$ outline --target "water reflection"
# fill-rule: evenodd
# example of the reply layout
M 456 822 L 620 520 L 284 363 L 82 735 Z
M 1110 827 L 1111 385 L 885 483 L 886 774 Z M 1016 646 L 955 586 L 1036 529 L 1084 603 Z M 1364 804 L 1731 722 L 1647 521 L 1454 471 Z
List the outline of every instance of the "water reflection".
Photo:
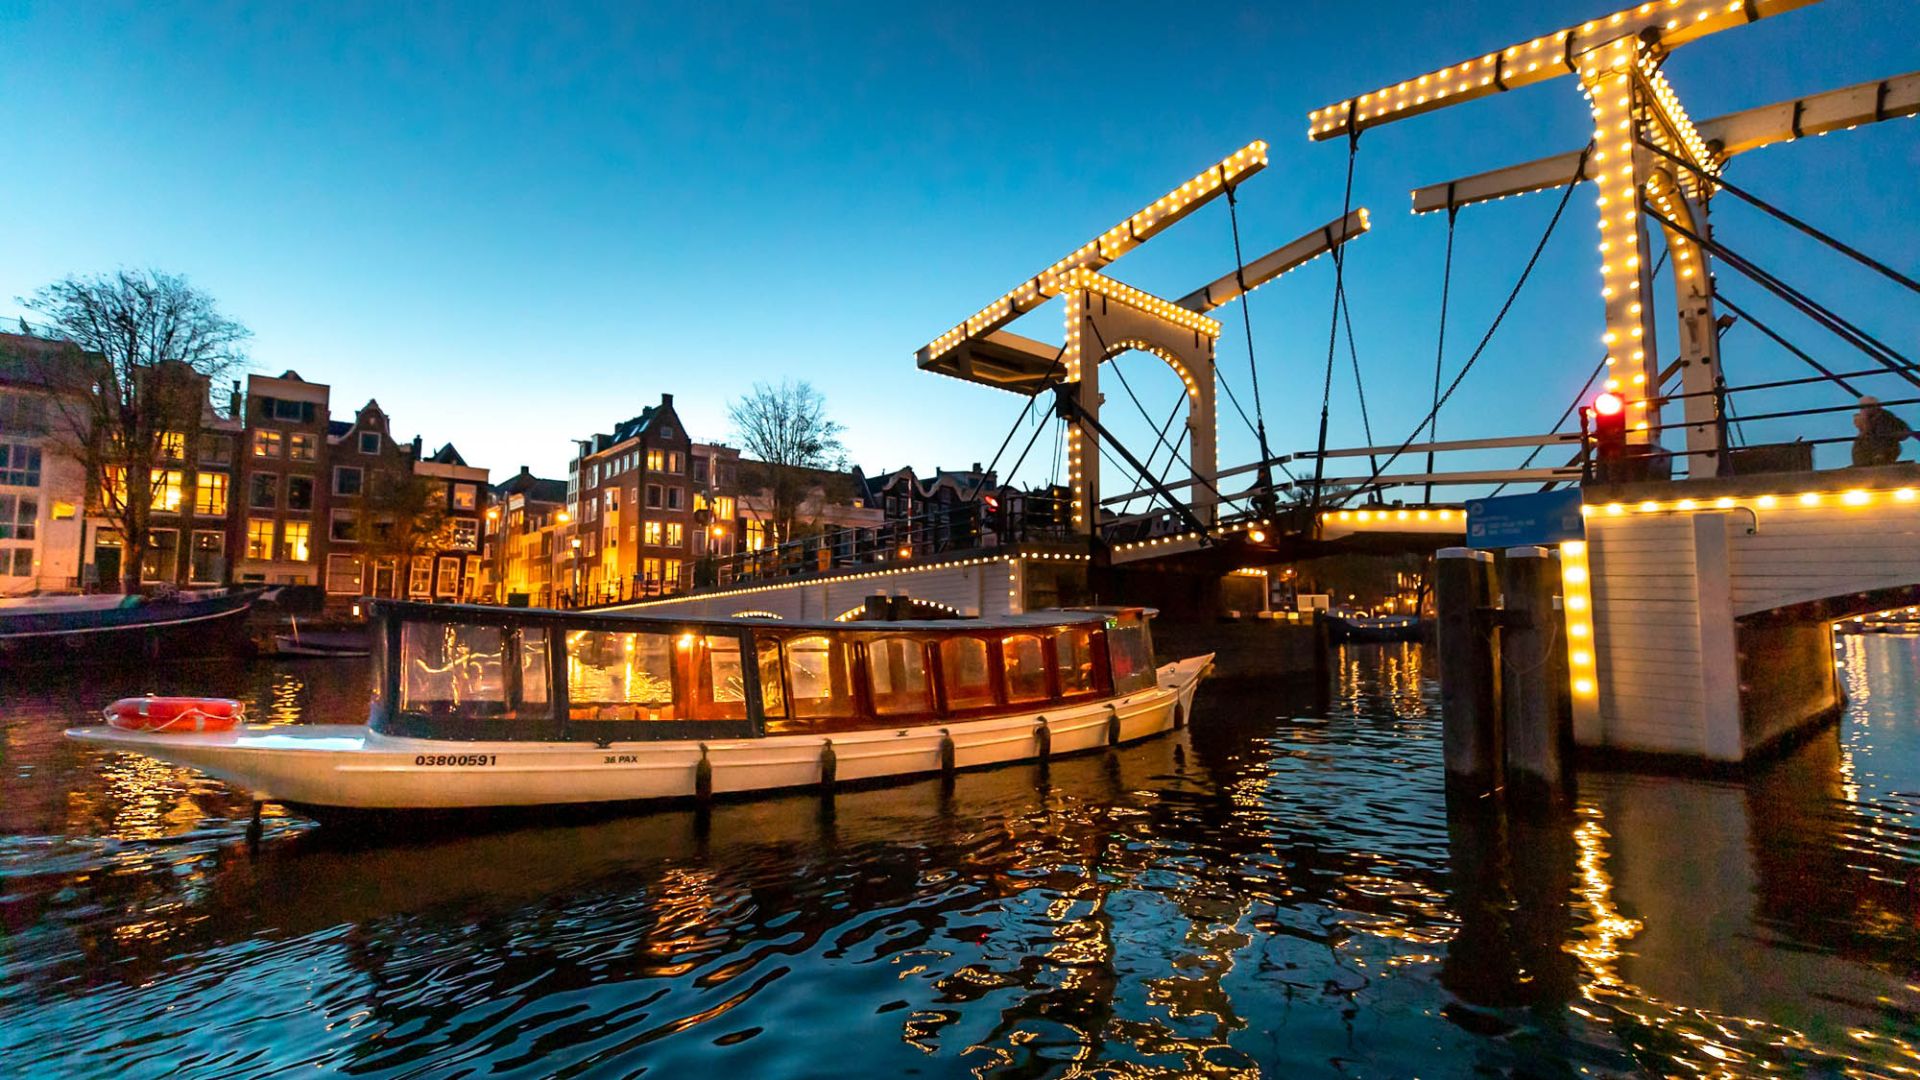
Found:
M 22 1071 L 241 1076 L 314 1067 L 370 1075 L 734 1070 L 771 1076 L 917 1072 L 930 1075 L 1467 1074 L 1567 1075 L 1783 1070 L 1892 1075 L 1913 1069 L 1920 985 L 1920 659 L 1909 640 L 1854 641 L 1840 659 L 1855 699 L 1846 722 L 1745 783 L 1587 772 L 1565 816 L 1506 815 L 1487 805 L 1450 806 L 1440 779 L 1437 694 L 1418 645 L 1343 647 L 1323 697 L 1288 700 L 1263 687 L 1211 685 L 1186 732 L 1115 752 L 818 799 L 804 796 L 462 836 L 357 836 L 278 819 L 255 857 L 240 843 L 247 801 L 191 773 L 67 745 L 56 734 L 71 718 L 135 689 L 230 692 L 279 722 L 350 720 L 365 713 L 365 670 L 353 663 L 144 674 L 132 685 L 0 690 L 0 928 L 0 1060 Z

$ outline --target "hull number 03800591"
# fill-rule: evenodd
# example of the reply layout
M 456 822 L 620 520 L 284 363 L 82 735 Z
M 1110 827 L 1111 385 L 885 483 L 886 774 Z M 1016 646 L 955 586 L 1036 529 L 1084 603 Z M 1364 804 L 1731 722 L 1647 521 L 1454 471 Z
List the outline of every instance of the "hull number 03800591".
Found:
M 415 760 L 416 766 L 490 766 L 497 763 L 497 755 L 485 754 L 459 754 L 455 755 L 416 755 Z

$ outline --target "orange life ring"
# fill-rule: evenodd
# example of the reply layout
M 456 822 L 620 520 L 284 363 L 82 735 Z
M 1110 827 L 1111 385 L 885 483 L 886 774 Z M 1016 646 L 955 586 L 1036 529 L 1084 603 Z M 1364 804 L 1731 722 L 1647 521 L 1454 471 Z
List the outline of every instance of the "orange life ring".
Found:
M 109 725 L 124 730 L 158 732 L 214 732 L 231 730 L 245 721 L 244 704 L 233 699 L 143 696 L 118 700 L 104 709 L 103 715 Z

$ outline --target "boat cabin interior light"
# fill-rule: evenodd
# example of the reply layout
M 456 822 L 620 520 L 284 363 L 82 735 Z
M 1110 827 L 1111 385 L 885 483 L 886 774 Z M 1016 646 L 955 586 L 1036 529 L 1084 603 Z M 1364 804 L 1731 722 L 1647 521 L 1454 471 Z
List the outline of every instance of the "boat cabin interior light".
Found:
M 1148 690 L 1157 683 L 1146 610 L 1089 609 L 1030 616 L 1012 624 L 967 621 L 807 624 L 678 620 L 632 614 L 586 614 L 380 601 L 376 606 L 376 686 L 370 723 L 383 734 L 455 740 L 611 741 L 742 737 L 897 728 L 1076 704 Z

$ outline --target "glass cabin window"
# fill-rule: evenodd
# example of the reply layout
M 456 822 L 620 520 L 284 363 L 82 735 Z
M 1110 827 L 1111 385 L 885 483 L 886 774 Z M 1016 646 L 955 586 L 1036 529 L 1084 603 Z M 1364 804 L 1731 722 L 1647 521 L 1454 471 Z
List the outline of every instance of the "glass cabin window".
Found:
M 748 718 L 740 638 L 729 635 L 707 635 L 697 643 L 699 651 L 694 660 L 694 670 L 698 675 L 698 685 L 692 709 L 695 720 L 743 720 Z M 679 639 L 684 646 L 691 646 L 693 635 L 688 634 Z
M 951 637 L 941 641 L 940 652 L 946 707 L 951 710 L 968 709 L 994 705 L 995 693 L 989 662 L 988 643 L 983 639 L 971 637 Z
M 569 711 L 571 721 L 647 721 L 680 719 L 675 703 L 673 670 L 674 642 L 671 634 L 656 632 L 573 631 L 567 634 Z
M 875 713 L 881 715 L 925 713 L 931 711 L 930 685 L 922 643 L 917 639 L 905 637 L 885 637 L 871 640 L 867 647 L 867 654 L 870 688 Z
M 1110 622 L 1106 636 L 1114 688 L 1117 693 L 1131 693 L 1151 688 L 1156 685 L 1157 677 L 1153 661 L 1152 647 L 1146 622 Z
M 509 711 L 502 661 L 506 653 L 506 631 L 497 626 L 450 623 L 406 623 L 402 632 L 400 708 L 404 712 L 441 716 L 505 716 Z
M 1091 630 L 1086 627 L 1065 627 L 1056 632 L 1053 639 L 1061 694 L 1068 695 L 1093 692 L 1097 687 Z
M 848 669 L 845 643 L 822 634 L 789 639 L 784 646 L 790 697 L 788 704 L 792 717 L 813 718 L 854 716 L 856 712 Z
M 1045 658 L 1041 638 L 1030 634 L 1019 634 L 1006 637 L 1002 643 L 1002 650 L 1007 700 L 1012 703 L 1042 700 L 1049 696 Z
M 761 685 L 761 701 L 763 715 L 768 718 L 782 718 L 786 716 L 785 696 L 781 665 L 780 646 L 778 640 L 763 638 L 757 641 L 758 666 Z

